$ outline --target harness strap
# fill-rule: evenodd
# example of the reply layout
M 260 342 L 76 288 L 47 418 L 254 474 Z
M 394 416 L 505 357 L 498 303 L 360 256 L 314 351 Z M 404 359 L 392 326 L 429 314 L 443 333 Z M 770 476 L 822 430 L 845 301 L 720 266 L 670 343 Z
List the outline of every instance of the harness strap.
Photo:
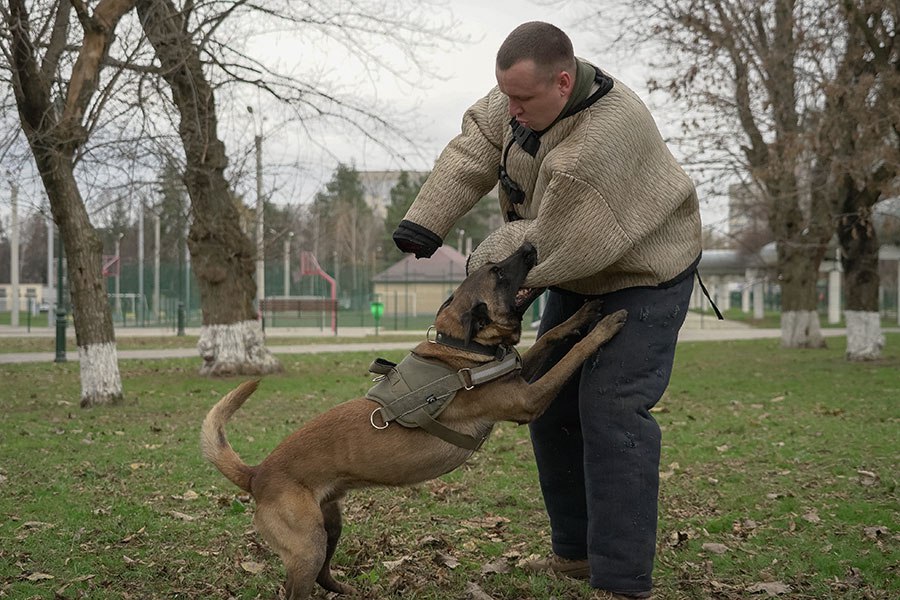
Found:
M 723 316 L 719 309 L 713 300 L 705 285 L 704 285 L 700 276 L 699 270 L 696 271 L 697 280 L 703 293 L 709 302 L 719 320 L 724 320 Z
M 429 433 L 459 447 L 472 451 L 478 450 L 487 438 L 487 435 L 478 440 L 475 437 L 459 432 L 444 425 L 432 417 L 425 411 L 418 411 L 413 418 L 417 425 Z
M 459 389 L 469 390 L 478 385 L 496 379 L 521 368 L 521 359 L 516 349 L 511 349 L 502 360 L 496 360 L 474 367 L 468 367 L 455 371 L 445 368 L 447 374 L 387 402 L 376 397 L 369 397 L 382 404 L 370 416 L 371 424 L 378 429 L 384 429 L 393 421 L 403 419 L 400 423 L 406 426 L 418 426 L 435 436 L 455 445 L 468 450 L 477 450 L 483 443 L 487 436 L 477 439 L 472 436 L 458 432 L 437 421 L 425 407 L 435 403 L 449 402 Z M 395 363 L 378 357 L 370 366 L 369 371 L 381 376 L 377 379 L 399 377 Z M 380 416 L 382 425 L 376 424 L 375 415 Z

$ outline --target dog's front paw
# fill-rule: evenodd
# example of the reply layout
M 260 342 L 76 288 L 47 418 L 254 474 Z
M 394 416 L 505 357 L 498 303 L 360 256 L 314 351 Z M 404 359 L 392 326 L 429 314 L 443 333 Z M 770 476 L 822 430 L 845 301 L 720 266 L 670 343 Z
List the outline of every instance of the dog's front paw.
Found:
M 591 333 L 594 335 L 603 337 L 605 341 L 612 337 L 621 330 L 627 319 L 627 312 L 624 308 L 604 317 Z
M 602 313 L 603 300 L 595 299 L 584 303 L 572 317 L 572 330 L 569 335 L 575 335 L 579 336 L 588 331 L 590 327 L 597 321 Z

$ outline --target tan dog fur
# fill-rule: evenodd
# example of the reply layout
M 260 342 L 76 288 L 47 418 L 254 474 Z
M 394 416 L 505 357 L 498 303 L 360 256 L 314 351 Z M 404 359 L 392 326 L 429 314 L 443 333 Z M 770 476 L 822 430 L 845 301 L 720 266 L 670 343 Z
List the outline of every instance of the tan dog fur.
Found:
M 225 396 L 209 412 L 203 424 L 201 437 L 204 456 L 240 488 L 251 493 L 257 504 L 253 525 L 281 558 L 286 570 L 285 596 L 291 600 L 307 598 L 316 582 L 332 592 L 351 593 L 354 589 L 333 579 L 329 564 L 341 531 L 340 501 L 349 489 L 378 485 L 395 486 L 414 484 L 438 477 L 462 465 L 472 453 L 420 430 L 393 424 L 381 431 L 372 427 L 369 416 L 379 405 L 363 397 L 345 402 L 320 415 L 288 436 L 258 466 L 245 465 L 227 441 L 224 424 L 256 389 L 258 381 L 248 381 Z M 564 338 L 584 332 L 599 318 L 599 302 L 589 302 L 573 317 L 541 337 L 523 356 L 523 370 L 458 393 L 438 420 L 457 431 L 481 437 L 498 421 L 529 422 L 540 415 L 579 366 L 625 324 L 625 310 L 607 316 L 560 361 L 534 383 L 528 383 L 549 348 Z M 516 293 L 537 256 L 533 248 L 526 245 L 502 263 L 482 267 L 467 278 L 438 312 L 434 327 L 443 334 L 488 345 L 519 343 L 523 306 L 516 306 Z M 453 369 L 472 367 L 490 360 L 484 355 L 423 341 L 412 352 L 442 362 Z

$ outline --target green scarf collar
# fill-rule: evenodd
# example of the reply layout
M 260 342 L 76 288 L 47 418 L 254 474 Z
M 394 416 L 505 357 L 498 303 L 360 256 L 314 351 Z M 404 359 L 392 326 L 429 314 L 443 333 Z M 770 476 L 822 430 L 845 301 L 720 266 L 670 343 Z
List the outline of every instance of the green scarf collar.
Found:
M 574 114 L 573 110 L 583 102 L 589 95 L 595 80 L 596 71 L 594 67 L 588 63 L 580 59 L 576 59 L 576 73 L 574 86 L 570 96 L 560 114 L 545 130 L 549 129 L 559 121 L 564 118 Z

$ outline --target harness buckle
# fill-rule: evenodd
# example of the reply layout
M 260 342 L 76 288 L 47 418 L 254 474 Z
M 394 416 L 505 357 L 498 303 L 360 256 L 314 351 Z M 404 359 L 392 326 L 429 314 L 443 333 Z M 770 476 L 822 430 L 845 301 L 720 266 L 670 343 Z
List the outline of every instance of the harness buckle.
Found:
M 430 325 L 426 331 L 425 337 L 427 342 L 434 344 L 438 342 L 436 342 L 437 334 L 435 325 Z M 433 331 L 435 336 L 434 338 L 430 338 L 430 335 Z
M 370 416 L 370 422 L 373 427 L 377 430 L 385 430 L 389 425 L 389 421 L 385 420 L 382 414 L 381 420 L 383 421 L 383 425 L 380 426 L 375 423 L 375 417 L 376 413 L 383 411 L 381 407 L 374 409 Z
M 473 383 L 472 374 L 471 368 L 466 367 L 459 370 L 458 373 L 463 377 L 464 383 L 464 390 L 468 391 L 474 388 L 475 384 Z

